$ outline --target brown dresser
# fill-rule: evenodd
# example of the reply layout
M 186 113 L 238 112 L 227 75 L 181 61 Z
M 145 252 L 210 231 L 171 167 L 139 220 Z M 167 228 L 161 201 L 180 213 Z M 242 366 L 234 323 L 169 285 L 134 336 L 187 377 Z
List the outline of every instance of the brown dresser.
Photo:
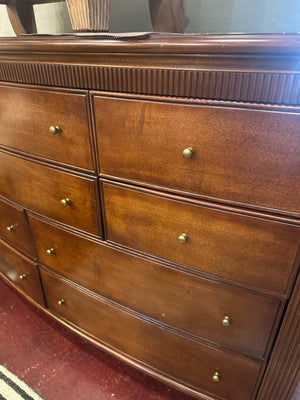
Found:
M 300 342 L 299 337 L 300 152 L 300 39 L 297 35 L 269 36 L 163 36 L 153 35 L 141 40 L 104 40 L 88 37 L 26 37 L 0 40 L 0 266 L 1 276 L 41 309 L 99 347 L 151 375 L 197 398 L 205 400 L 289 400 L 299 379 Z

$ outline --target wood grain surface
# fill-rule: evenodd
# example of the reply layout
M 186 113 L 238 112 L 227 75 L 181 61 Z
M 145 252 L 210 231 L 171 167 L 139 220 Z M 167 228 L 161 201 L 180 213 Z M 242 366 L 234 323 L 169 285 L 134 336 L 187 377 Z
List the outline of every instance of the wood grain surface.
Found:
M 1 136 L 1 144 L 8 147 L 19 150 L 52 160 L 90 170 L 93 170 L 92 155 L 92 151 L 90 141 L 87 110 L 87 101 L 84 93 L 64 92 L 26 88 L 0 86 L 0 119 L 6 130 L 6 134 Z M 58 126 L 61 130 L 55 134 L 51 134 L 49 130 L 50 126 Z
M 30 237 L 26 219 L 24 211 L 21 207 L 13 206 L 0 198 L 0 236 L 4 239 L 9 242 L 23 252 L 31 257 L 34 257 L 33 245 Z M 13 230 L 8 230 L 7 227 L 13 227 Z
M 280 303 L 278 299 L 238 289 L 227 285 L 210 282 L 168 267 L 140 258 L 110 247 L 103 243 L 90 240 L 71 233 L 44 222 L 30 215 L 29 219 L 37 250 L 38 261 L 57 273 L 107 298 L 154 319 L 219 345 L 225 346 L 242 353 L 258 358 L 264 357 L 270 334 L 274 325 Z M 231 316 L 231 326 L 227 327 L 223 326 L 222 321 L 225 316 Z M 45 251 L 50 247 L 55 248 L 55 254 L 50 255 Z
M 97 215 L 98 210 L 96 196 L 96 178 L 77 175 L 60 171 L 25 160 L 0 151 L 0 169 L 1 179 L 3 183 L 0 188 L 0 195 L 21 204 L 25 207 L 47 216 L 91 233 L 96 235 L 100 233 Z M 65 207 L 61 204 L 61 199 L 70 198 L 71 205 Z
M 295 263 L 299 245 L 300 229 L 296 226 L 269 221 L 259 218 L 248 217 L 238 214 L 238 209 L 233 209 L 230 213 L 173 200 L 171 196 L 167 199 L 131 186 L 112 184 L 104 181 L 103 188 L 105 203 L 106 227 L 108 240 L 183 265 L 275 294 L 282 296 L 286 294 L 291 273 Z M 188 236 L 186 243 L 180 243 L 178 237 L 184 233 Z
M 27 295 L 33 299 L 41 305 L 45 305 L 44 300 L 42 289 L 39 276 L 38 268 L 34 262 L 20 253 L 14 250 L 11 246 L 7 245 L 4 241 L 0 239 L 0 273 L 10 280 L 13 284 L 17 286 L 19 290 Z M 25 275 L 24 279 L 20 279 L 20 275 Z
M 298 128 L 300 120 L 299 114 L 185 105 L 109 98 L 96 96 L 94 100 L 96 125 L 101 172 L 107 175 L 197 194 L 202 196 L 250 205 L 300 214 L 300 186 L 298 182 L 300 137 Z M 183 158 L 183 149 L 191 147 L 194 153 L 190 159 Z
M 137 318 L 100 300 L 96 297 L 80 290 L 62 280 L 57 276 L 42 270 L 42 276 L 45 287 L 47 302 L 52 312 L 110 346 L 160 371 L 194 388 L 200 387 L 205 391 L 230 400 L 250 400 L 260 371 L 260 364 L 245 358 L 236 357 L 231 354 L 190 341 L 169 331 L 154 325 L 143 319 Z M 221 378 L 219 382 L 214 382 L 211 377 L 218 370 Z M 63 306 L 58 305 L 59 299 L 64 299 Z

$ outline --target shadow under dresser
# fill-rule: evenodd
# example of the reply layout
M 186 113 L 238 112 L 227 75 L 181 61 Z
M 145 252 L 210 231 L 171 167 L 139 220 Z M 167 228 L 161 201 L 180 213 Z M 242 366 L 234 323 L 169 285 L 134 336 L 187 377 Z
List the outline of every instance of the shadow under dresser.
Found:
M 33 36 L 0 40 L 0 250 L 0 276 L 41 309 L 83 337 L 124 361 L 178 389 L 202 400 L 290 400 L 299 379 L 300 347 L 299 343 L 300 143 L 300 38 L 296 35 L 233 36 L 153 35 L 141 40 L 109 40 L 80 36 L 43 37 Z

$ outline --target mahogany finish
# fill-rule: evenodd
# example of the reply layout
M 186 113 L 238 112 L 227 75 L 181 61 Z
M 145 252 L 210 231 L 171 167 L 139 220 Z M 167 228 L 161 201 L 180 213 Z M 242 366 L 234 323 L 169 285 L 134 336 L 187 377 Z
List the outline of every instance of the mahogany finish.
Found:
M 43 294 L 40 282 L 39 273 L 36 264 L 27 258 L 0 239 L 0 276 L 3 275 L 13 283 L 20 291 L 28 296 L 41 305 L 45 305 Z
M 253 357 L 262 358 L 278 311 L 279 301 L 274 298 L 233 288 L 229 286 L 207 281 L 163 265 L 139 258 L 108 246 L 103 243 L 89 240 L 56 227 L 29 215 L 30 225 L 35 238 L 39 262 L 60 275 L 107 298 L 154 319 L 218 344 L 229 347 L 238 352 L 245 353 Z M 230 315 L 233 324 L 229 327 L 224 327 L 222 321 L 225 315 Z M 50 255 L 45 251 L 50 247 L 55 248 L 55 254 Z
M 203 400 L 289 400 L 299 378 L 299 276 L 299 185 L 300 35 L 171 36 L 146 34 L 129 39 L 108 40 L 87 36 L 0 38 L 0 119 L 4 128 L 0 134 L 1 222 L 15 216 L 28 225 L 18 242 L 1 243 L 1 276 L 34 303 L 42 307 L 41 287 L 45 292 L 49 307 L 44 310 L 83 337 L 123 360 L 181 390 Z M 24 248 L 35 248 L 38 266 L 16 250 L 29 254 Z
M 105 207 L 107 239 L 114 242 L 205 272 L 219 276 L 278 295 L 285 295 L 298 250 L 300 235 L 299 227 L 287 224 L 247 216 L 238 214 L 239 209 L 232 209 L 226 212 L 214 209 L 214 204 L 203 207 L 184 201 L 177 201 L 168 195 L 169 199 L 162 197 L 161 193 L 152 194 L 130 186 L 119 186 L 103 181 L 103 187 Z M 186 243 L 180 243 L 178 237 L 184 233 L 188 236 Z
M 27 222 L 24 211 L 22 208 L 7 202 L 0 198 L 0 237 L 11 243 L 14 246 L 32 258 L 34 255 L 33 248 L 29 233 Z
M 95 178 L 86 176 L 79 176 L 34 163 L 30 161 L 16 157 L 11 154 L 2 152 L 0 155 L 0 173 L 3 184 L 0 188 L 1 195 L 32 210 L 63 222 L 96 235 L 100 233 L 97 220 L 96 182 Z M 61 199 L 70 198 L 71 204 L 67 206 L 62 206 Z
M 117 349 L 128 356 L 132 357 L 164 373 L 184 380 L 192 389 L 201 388 L 208 392 L 233 400 L 250 400 L 260 371 L 259 364 L 247 359 L 236 357 L 231 354 L 190 341 L 169 331 L 148 322 L 146 318 L 140 319 L 132 316 L 121 309 L 113 306 L 110 302 L 101 299 L 89 292 L 79 290 L 74 286 L 55 275 L 48 273 L 42 269 L 41 273 L 45 287 L 47 303 L 51 311 L 93 336 L 99 338 L 108 346 Z M 219 370 L 221 378 L 219 382 L 214 382 L 212 378 L 215 372 Z M 62 307 L 57 302 L 61 299 L 65 299 Z
M 290 399 L 292 397 L 297 385 L 300 380 L 300 370 L 299 366 L 300 354 L 300 332 L 299 328 L 300 324 L 300 274 L 296 283 L 295 289 L 288 306 L 287 311 L 272 354 L 260 391 L 256 400 L 270 399 L 275 400 Z
M 161 96 L 177 96 L 180 100 L 193 99 L 206 104 L 210 101 L 214 104 L 221 101 L 222 106 L 235 106 L 242 107 L 246 105 L 271 109 L 278 109 L 278 105 L 298 107 L 292 111 L 299 112 L 300 99 L 298 66 L 300 35 L 190 35 L 148 35 L 147 40 L 96 40 L 90 37 L 79 38 L 75 36 L 23 38 L 1 38 L 0 80 L 11 82 L 49 86 L 101 90 L 116 92 Z
M 91 170 L 93 169 L 92 158 L 89 133 L 86 95 L 82 92 L 74 92 L 70 91 L 66 92 L 49 91 L 25 88 L 0 86 L 0 116 L 1 122 L 5 127 L 6 133 L 1 141 L 2 145 L 49 159 Z M 52 126 L 57 126 L 61 129 L 56 133 L 52 134 L 48 129 Z M 10 117 L 14 114 L 14 118 Z
M 207 197 L 280 210 L 300 213 L 299 158 L 300 137 L 299 132 L 300 117 L 298 114 L 201 106 L 144 101 L 135 99 L 129 100 L 94 96 L 94 103 L 101 171 L 105 175 L 147 183 L 162 187 L 166 187 Z M 190 159 L 183 158 L 183 150 L 190 147 L 194 150 Z

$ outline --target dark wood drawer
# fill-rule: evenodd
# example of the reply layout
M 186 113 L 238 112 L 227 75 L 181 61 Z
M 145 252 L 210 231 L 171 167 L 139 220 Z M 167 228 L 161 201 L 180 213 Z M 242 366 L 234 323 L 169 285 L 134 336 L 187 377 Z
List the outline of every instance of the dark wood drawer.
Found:
M 88 293 L 84 292 L 54 275 L 42 270 L 42 277 L 45 288 L 47 301 L 50 311 L 98 339 L 103 343 L 124 355 L 130 355 L 130 358 L 147 365 L 172 377 L 179 381 L 184 382 L 190 387 L 203 389 L 210 393 L 218 395 L 225 399 L 232 400 L 250 400 L 257 379 L 260 371 L 260 364 L 245 358 L 241 358 L 220 350 L 191 341 L 182 336 L 177 335 L 143 319 L 137 318 L 111 305 Z M 214 382 L 212 378 L 216 370 L 220 375 L 220 382 Z M 63 299 L 62 305 L 57 304 Z
M 118 186 L 104 181 L 103 188 L 105 207 L 107 236 L 108 240 L 190 267 L 275 294 L 284 295 L 287 289 L 289 281 L 299 246 L 300 234 L 300 227 L 238 214 L 238 210 L 233 208 L 231 212 L 190 204 L 185 202 L 167 198 L 144 191 L 124 186 Z M 187 235 L 185 243 L 181 243 L 178 239 L 183 234 Z
M 94 101 L 96 125 L 101 168 L 102 173 L 108 175 L 196 194 L 207 197 L 296 213 L 300 213 L 300 187 L 298 177 L 300 162 L 299 158 L 300 140 L 299 130 L 300 114 L 177 104 L 95 96 Z M 183 150 L 190 147 L 194 150 L 190 159 L 183 158 Z
M 6 240 L 23 252 L 32 257 L 34 256 L 33 249 L 30 237 L 27 223 L 26 218 L 24 212 L 22 208 L 17 206 L 13 206 L 2 199 L 0 199 L 0 237 Z
M 162 265 L 142 259 L 112 248 L 102 243 L 89 240 L 60 229 L 33 217 L 29 216 L 31 226 L 34 235 L 39 261 L 61 275 L 87 288 L 123 305 L 157 320 L 221 345 L 230 347 L 236 351 L 256 357 L 263 357 L 275 320 L 280 302 L 274 298 L 253 293 L 225 285 L 207 281 Z M 223 326 L 227 324 L 226 315 L 230 318 L 230 326 Z M 47 249 L 54 249 L 55 253 L 48 254 Z
M 0 175 L 3 183 L 0 188 L 0 194 L 7 198 L 18 203 L 27 208 L 82 230 L 95 234 L 100 233 L 98 228 L 97 215 L 98 208 L 96 198 L 97 178 L 90 177 L 83 175 L 77 175 L 57 170 L 1 152 L 0 153 Z M 69 199 L 71 203 L 65 206 L 60 201 L 65 199 Z
M 15 250 L 4 242 L 5 241 L 0 240 L 0 272 L 13 283 L 15 284 L 17 288 L 37 302 L 42 305 L 45 305 L 38 270 L 36 264 Z
M 87 107 L 86 95 L 84 93 L 46 90 L 0 86 L 0 111 L 1 123 L 5 128 L 5 135 L 1 135 L 0 144 L 38 156 L 87 169 L 93 169 L 92 154 L 88 124 Z M 49 130 L 50 126 L 58 126 L 61 130 L 55 134 L 51 134 Z

